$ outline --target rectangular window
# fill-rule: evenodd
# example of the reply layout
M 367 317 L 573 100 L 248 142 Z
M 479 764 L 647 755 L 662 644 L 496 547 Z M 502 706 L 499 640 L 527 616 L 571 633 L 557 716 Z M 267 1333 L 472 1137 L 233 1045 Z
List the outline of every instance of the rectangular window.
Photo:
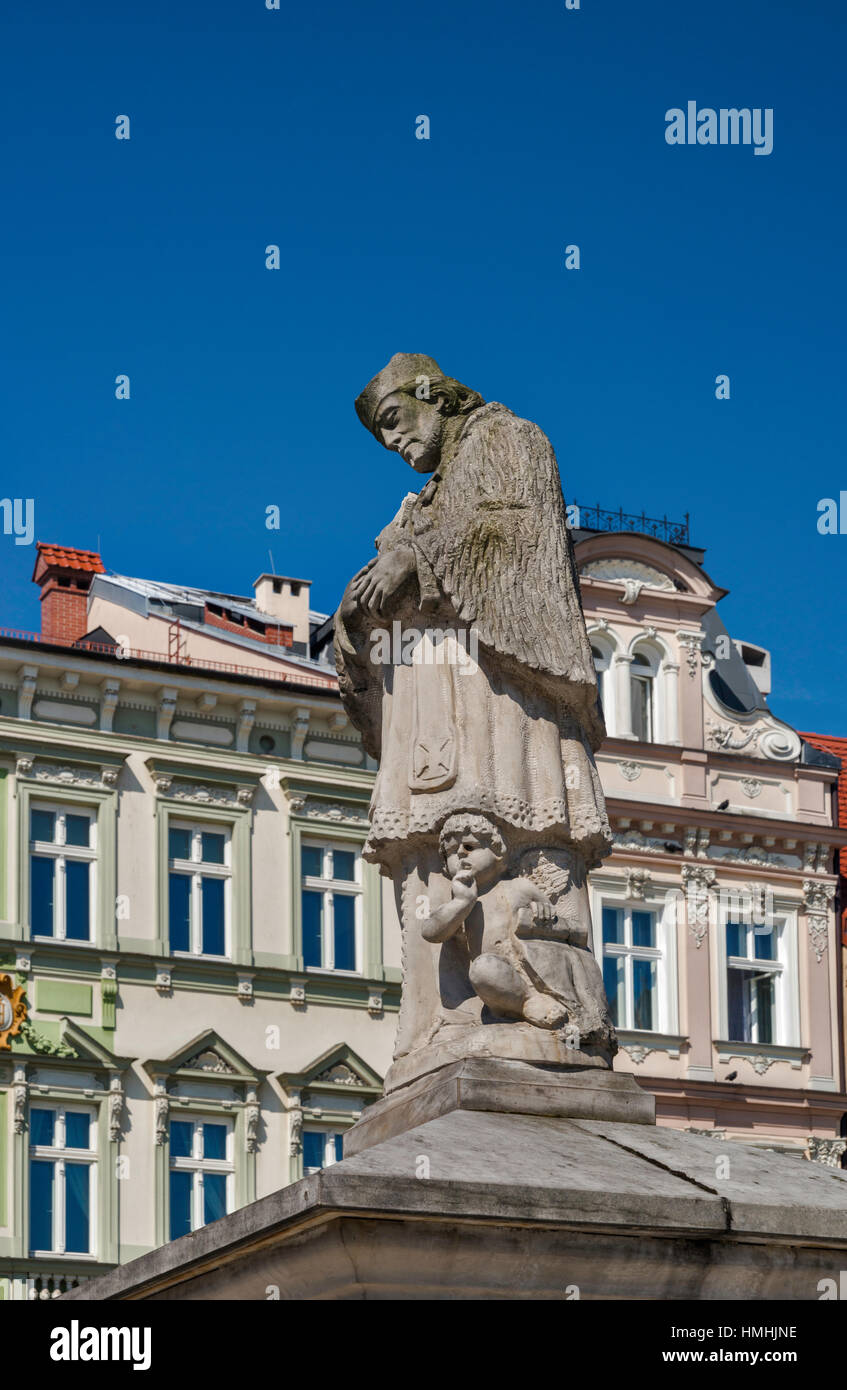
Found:
M 663 953 L 657 944 L 657 918 L 654 912 L 628 907 L 616 907 L 604 905 L 602 909 L 603 979 L 615 1027 L 623 1029 L 653 1031 L 659 1030 L 659 969 Z
M 303 1164 L 304 1176 L 314 1173 L 341 1160 L 343 1156 L 343 1133 L 312 1129 L 303 1129 Z
M 95 881 L 97 866 L 97 821 L 95 811 L 33 803 L 30 810 L 29 869 L 31 935 L 37 937 L 89 942 L 95 938 Z
M 764 1044 L 779 1044 L 783 1039 L 779 1020 L 785 1005 L 785 988 L 784 931 L 782 925 L 757 926 L 749 923 L 727 922 L 726 927 L 727 1017 L 728 1040 Z
M 93 1216 L 95 1209 L 96 1155 L 96 1132 L 91 1111 L 75 1107 L 31 1106 L 29 1119 L 30 1139 L 30 1250 L 32 1254 L 94 1254 Z
M 231 878 L 231 834 L 229 829 L 213 830 L 207 826 L 172 823 L 168 830 L 168 865 L 169 941 L 172 952 L 222 958 L 230 957 L 232 887 Z
M 301 902 L 302 948 L 305 967 L 354 972 L 360 971 L 362 951 L 362 865 L 360 849 L 330 844 L 305 843 L 301 847 Z
M 170 1128 L 170 1240 L 175 1239 L 220 1218 L 234 1209 L 234 1194 L 233 1125 L 230 1119 L 215 1120 L 204 1117 L 190 1120 L 171 1120 Z
M 632 726 L 636 739 L 646 742 L 653 742 L 653 680 L 648 676 L 633 676 L 631 680 L 631 704 Z

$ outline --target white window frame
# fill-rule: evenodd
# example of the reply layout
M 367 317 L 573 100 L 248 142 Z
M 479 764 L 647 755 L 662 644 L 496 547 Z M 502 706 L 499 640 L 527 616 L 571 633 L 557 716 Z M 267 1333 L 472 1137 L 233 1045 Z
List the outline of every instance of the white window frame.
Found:
M 592 660 L 597 681 L 604 721 L 608 735 L 613 736 L 616 730 L 616 696 L 613 666 L 614 651 L 606 639 L 595 633 L 590 633 L 589 637 L 592 650 Z M 594 655 L 594 650 L 600 653 L 599 661 Z
M 170 890 L 170 875 L 175 873 L 191 879 L 189 906 L 189 925 L 190 947 L 188 951 L 174 949 L 171 944 L 170 907 L 168 914 L 168 943 L 171 956 L 197 958 L 213 961 L 232 960 L 232 827 L 218 822 L 191 821 L 173 817 L 168 820 L 168 852 L 171 830 L 187 830 L 191 836 L 191 857 L 187 860 L 168 857 L 168 903 Z M 204 953 L 202 949 L 202 882 L 204 876 L 224 879 L 224 951 L 223 955 Z M 224 864 L 216 864 L 201 860 L 203 833 L 224 835 Z
M 96 945 L 97 880 L 98 860 L 98 820 L 96 807 L 31 798 L 29 805 L 30 824 L 27 828 L 29 851 L 27 871 L 30 875 L 29 902 L 30 926 L 33 922 L 32 881 L 31 865 L 33 857 L 54 859 L 53 936 L 48 936 L 32 931 L 32 939 L 39 941 L 60 941 L 71 940 L 74 945 Z M 89 863 L 89 936 L 84 939 L 67 937 L 66 865 L 68 860 Z M 56 816 L 55 831 L 56 839 L 51 842 L 34 840 L 32 836 L 31 819 L 33 810 L 52 813 Z M 85 818 L 89 821 L 89 846 L 71 846 L 66 843 L 67 815 Z
M 744 956 L 728 956 L 726 948 L 726 925 L 735 922 L 745 934 L 745 948 L 753 953 L 757 924 L 741 922 L 732 913 L 720 913 L 719 944 L 720 993 L 722 1016 L 721 1036 L 724 1041 L 762 1047 L 797 1046 L 799 1005 L 795 959 L 796 953 L 796 919 L 794 914 L 782 910 L 774 914 L 771 928 L 776 938 L 776 953 L 773 960 L 758 960 L 751 954 Z M 770 1043 L 759 1042 L 758 1021 L 751 1013 L 751 1039 L 731 1038 L 729 1024 L 729 972 L 732 968 L 751 974 L 765 974 L 774 976 L 774 1037 Z M 761 922 L 757 929 L 761 934 Z
M 637 741 L 651 743 L 659 742 L 660 713 L 659 702 L 659 673 L 660 665 L 658 656 L 650 650 L 638 647 L 633 651 L 629 668 L 630 690 L 630 703 L 633 732 Z M 632 696 L 632 687 L 637 682 L 648 684 L 648 697 L 646 705 L 649 726 L 646 738 L 635 728 L 635 705 Z M 647 665 L 636 666 L 636 657 L 642 657 Z
M 97 1220 L 98 1202 L 98 1182 L 97 1113 L 90 1107 L 45 1099 L 31 1101 L 30 1114 L 34 1110 L 49 1110 L 55 1114 L 53 1146 L 29 1144 L 29 1160 L 50 1161 L 55 1166 L 54 1185 L 53 1238 L 54 1249 L 49 1250 L 29 1249 L 30 1257 L 63 1258 L 71 1260 L 97 1260 L 98 1240 Z M 66 1173 L 65 1166 L 68 1161 L 88 1164 L 90 1169 L 89 1186 L 89 1252 L 65 1251 L 66 1192 Z M 82 1113 L 89 1117 L 89 1146 L 94 1139 L 95 1147 L 85 1150 L 67 1148 L 65 1144 L 66 1130 L 66 1117 L 67 1113 Z M 32 1194 L 30 1187 L 30 1207 L 28 1218 L 27 1243 L 30 1239 Z
M 168 1133 L 170 1142 L 170 1124 L 176 1122 L 193 1124 L 192 1157 L 170 1157 L 169 1172 L 189 1172 L 193 1175 L 190 1207 L 191 1231 L 197 1230 L 208 1224 L 203 1220 L 204 1194 L 204 1174 L 223 1174 L 226 1178 L 226 1215 L 231 1214 L 235 1209 L 235 1129 L 233 1117 L 216 1114 L 181 1114 L 170 1112 Z M 202 1157 L 203 1136 L 202 1129 L 205 1124 L 223 1125 L 226 1129 L 226 1159 L 210 1159 Z M 169 1176 L 169 1200 L 170 1204 L 170 1180 Z
M 330 1129 L 310 1124 L 304 1126 L 304 1133 L 317 1133 L 322 1135 L 324 1140 L 323 1149 L 323 1162 L 321 1167 L 325 1169 L 335 1164 L 338 1160 L 335 1153 L 335 1138 L 340 1135 L 343 1143 L 344 1131 L 340 1129 Z M 321 1170 L 311 1167 L 307 1167 L 304 1161 L 303 1172 L 305 1177 Z
M 350 841 L 336 841 L 308 836 L 301 839 L 300 885 L 301 899 L 301 930 L 302 926 L 302 894 L 306 891 L 321 892 L 323 900 L 321 943 L 321 965 L 305 967 L 310 970 L 322 970 L 344 975 L 358 975 L 362 974 L 363 948 L 363 863 L 360 843 Z M 335 893 L 354 898 L 355 967 L 352 971 L 334 967 L 334 897 Z M 333 878 L 330 857 L 337 850 L 354 855 L 354 880 L 340 880 Z M 319 849 L 322 855 L 320 876 L 311 876 L 303 874 L 302 849 Z
M 676 911 L 673 895 L 666 892 L 664 884 L 654 882 L 647 886 L 643 898 L 627 897 L 625 883 L 602 873 L 591 876 L 593 953 L 601 969 L 605 953 L 602 929 L 602 909 L 606 907 L 628 911 L 649 911 L 654 917 L 656 946 L 652 948 L 635 948 L 634 954 L 656 959 L 658 1016 L 652 1029 L 636 1029 L 634 1024 L 619 1022 L 616 1026 L 619 1031 L 653 1034 L 660 1036 L 677 1036 L 679 1014 Z M 625 1007 L 628 1019 L 632 1014 L 634 1002 L 631 985 L 631 965 L 627 970 L 630 977 L 625 990 Z

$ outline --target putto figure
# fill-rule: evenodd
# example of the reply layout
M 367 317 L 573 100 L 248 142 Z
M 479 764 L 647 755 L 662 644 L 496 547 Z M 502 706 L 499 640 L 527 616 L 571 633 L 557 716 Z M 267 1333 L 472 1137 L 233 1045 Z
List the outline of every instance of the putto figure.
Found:
M 587 983 L 574 977 L 569 1006 L 561 999 L 497 1014 L 477 989 L 455 932 L 435 948 L 423 931 L 455 897 L 439 856 L 439 837 L 448 818 L 464 813 L 486 817 L 504 846 L 499 875 L 516 885 L 527 851 L 544 851 L 559 873 L 556 909 L 590 938 L 586 872 L 610 851 L 610 834 L 593 754 L 605 734 L 582 610 L 558 469 L 552 446 L 539 428 L 444 374 L 432 357 L 398 353 L 355 401 L 358 417 L 384 447 L 398 452 L 416 472 L 431 475 L 421 491 L 406 497 L 398 513 L 377 538 L 377 556 L 351 579 L 336 618 L 336 659 L 344 704 L 367 749 L 380 763 L 371 804 L 371 833 L 364 853 L 395 881 L 404 936 L 404 991 L 395 1057 L 386 1090 L 460 1056 L 481 1055 L 573 1064 L 573 1041 L 563 1036 Z M 578 1050 L 582 1064 L 609 1066 L 616 1043 L 607 1016 Z M 443 659 L 385 659 L 399 644 L 374 639 L 399 632 L 425 633 L 427 649 Z

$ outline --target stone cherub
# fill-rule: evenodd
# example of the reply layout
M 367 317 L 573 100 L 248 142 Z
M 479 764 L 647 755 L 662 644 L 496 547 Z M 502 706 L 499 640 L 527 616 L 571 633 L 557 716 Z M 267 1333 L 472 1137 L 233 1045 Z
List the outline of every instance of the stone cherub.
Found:
M 451 888 L 451 899 L 431 912 L 421 923 L 422 936 L 430 943 L 443 943 L 463 933 L 469 961 L 468 974 L 471 985 L 493 1017 L 517 1018 L 548 1030 L 568 1025 L 567 1036 L 575 1047 L 586 1041 L 610 1043 L 613 1032 L 600 971 L 587 946 L 587 933 L 580 919 L 556 909 L 538 879 L 566 904 L 569 885 L 569 872 L 562 863 L 530 851 L 520 866 L 525 872 L 510 875 L 508 850 L 498 827 L 485 816 L 460 812 L 446 819 L 440 834 L 440 849 Z

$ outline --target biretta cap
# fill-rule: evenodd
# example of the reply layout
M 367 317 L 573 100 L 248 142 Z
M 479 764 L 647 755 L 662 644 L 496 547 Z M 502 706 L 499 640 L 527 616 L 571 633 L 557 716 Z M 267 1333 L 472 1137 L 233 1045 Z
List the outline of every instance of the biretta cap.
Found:
M 423 376 L 433 380 L 444 375 L 437 362 L 431 357 L 421 354 L 399 353 L 393 356 L 388 363 L 366 386 L 355 401 L 355 408 L 360 421 L 374 434 L 374 424 L 380 404 L 388 396 L 396 391 L 417 386 L 418 378 Z

